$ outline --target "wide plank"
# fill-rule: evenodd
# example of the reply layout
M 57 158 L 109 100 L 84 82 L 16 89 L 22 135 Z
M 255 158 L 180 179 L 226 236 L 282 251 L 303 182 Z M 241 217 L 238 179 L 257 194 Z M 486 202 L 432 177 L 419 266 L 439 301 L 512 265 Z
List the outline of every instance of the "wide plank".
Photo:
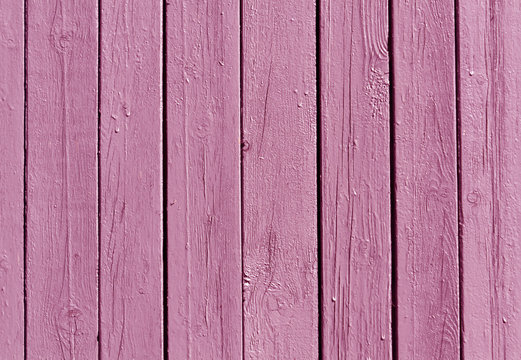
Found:
M 21 359 L 24 355 L 24 6 L 23 2 L 16 0 L 7 0 L 0 3 L 0 112 L 1 116 L 0 125 L 0 153 L 2 157 L 0 164 L 0 323 L 0 347 L 2 353 L 7 354 L 13 359 Z
M 242 22 L 243 92 L 243 137 L 242 141 L 243 167 L 243 191 L 244 343 L 245 359 L 318 359 L 317 202 L 317 164 L 316 37 L 316 4 L 311 0 L 266 1 L 244 0 Z
M 395 212 L 396 216 L 397 333 L 396 346 L 400 359 L 458 359 L 460 355 L 459 298 L 457 166 L 456 137 L 455 42 L 454 2 L 422 0 L 413 2 L 395 0 L 392 4 L 392 51 L 393 55 L 395 184 L 396 194 Z
M 324 359 L 389 359 L 391 355 L 391 270 L 390 179 L 389 59 L 387 47 L 388 41 L 388 1 L 381 0 L 361 1 L 333 1 L 321 0 L 320 5 L 321 157 L 322 213 L 322 352 Z
M 162 200 L 162 1 L 156 0 L 143 2 L 127 0 L 107 0 L 101 2 L 101 52 L 100 151 L 100 321 L 101 359 L 163 359 L 163 275 L 162 252 L 163 241 Z
M 521 359 L 521 315 L 519 311 L 521 304 L 521 244 L 518 239 L 521 229 L 521 213 L 518 208 L 521 201 L 521 158 L 519 154 L 521 131 L 519 124 L 521 97 L 521 64 L 518 59 L 521 52 L 521 33 L 519 26 L 521 7 L 514 2 L 501 0 L 492 2 L 483 0 L 469 1 L 459 1 L 459 68 L 461 123 L 461 205 L 463 225 L 462 240 L 463 276 L 462 281 L 463 346 L 465 359 Z
M 26 253 L 27 295 L 27 320 L 26 359 L 96 359 L 98 355 L 98 295 L 97 268 L 98 264 L 97 199 L 97 103 L 98 11 L 97 2 L 73 2 L 65 0 L 27 1 L 27 7 L 27 241 Z
M 167 87 L 167 162 L 168 290 L 168 353 L 170 359 L 242 359 L 242 295 L 240 189 L 240 105 L 239 0 L 174 0 L 166 5 Z

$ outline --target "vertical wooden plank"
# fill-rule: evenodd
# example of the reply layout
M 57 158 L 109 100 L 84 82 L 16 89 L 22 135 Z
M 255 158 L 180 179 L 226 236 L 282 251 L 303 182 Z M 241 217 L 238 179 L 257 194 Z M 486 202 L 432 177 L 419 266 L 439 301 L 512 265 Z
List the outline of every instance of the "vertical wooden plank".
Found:
M 102 359 L 162 359 L 162 337 L 162 163 L 162 2 L 158 0 L 144 2 L 129 0 L 104 0 L 101 6 L 101 93 L 100 166 L 101 218 L 100 227 L 101 257 L 100 272 L 101 280 L 100 299 L 101 323 L 100 330 Z
M 168 301 L 169 359 L 242 359 L 242 314 L 240 202 L 240 125 L 239 0 L 174 0 L 167 5 L 167 85 L 168 217 Z
M 24 203 L 24 3 L 17 0 L 0 1 L 0 113 L 2 114 L 0 122 L 0 153 L 2 157 L 0 164 L 0 315 L 0 348 L 4 354 L 8 354 L 14 359 L 23 358 L 24 354 Z
M 244 307 L 244 346 L 246 359 L 316 359 L 318 354 L 317 227 L 316 73 L 315 2 L 310 0 L 269 1 L 245 0 L 243 4 L 243 155 Z
M 393 29 L 394 79 L 396 182 L 397 276 L 398 304 L 397 323 L 398 337 L 397 342 L 400 359 L 456 359 L 460 357 L 458 239 L 457 177 L 455 95 L 455 34 L 453 1 L 434 2 L 427 0 L 414 1 L 393 1 Z
M 97 231 L 97 83 L 98 10 L 96 2 L 74 2 L 63 0 L 49 0 L 43 1 L 27 0 L 27 9 L 27 204 L 27 358 L 97 359 L 97 301 L 98 290 L 97 283 L 98 246 Z
M 519 312 L 521 305 L 521 275 L 519 234 L 521 230 L 521 214 L 519 210 L 521 199 L 521 158 L 519 154 L 519 141 L 521 133 L 519 126 L 521 91 L 521 65 L 518 60 L 521 49 L 521 31 L 519 27 L 521 8 L 517 2 L 503 0 L 499 1 L 459 1 L 459 44 L 460 66 L 459 70 L 461 118 L 461 159 L 462 211 L 464 223 L 462 239 L 463 269 L 463 298 L 464 354 L 466 359 L 521 359 L 521 316 Z
M 324 359 L 389 359 L 391 354 L 391 275 L 390 190 L 389 111 L 388 0 L 354 1 L 331 1 L 321 0 L 320 5 L 321 102 L 322 188 L 322 277 L 323 281 L 322 316 L 323 352 Z

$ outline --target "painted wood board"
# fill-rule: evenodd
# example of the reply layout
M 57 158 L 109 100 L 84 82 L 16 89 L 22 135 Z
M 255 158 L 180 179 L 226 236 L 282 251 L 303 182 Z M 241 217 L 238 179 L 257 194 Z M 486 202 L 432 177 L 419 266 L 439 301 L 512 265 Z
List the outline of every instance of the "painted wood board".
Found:
M 167 137 L 168 281 L 168 351 L 170 359 L 242 359 L 242 301 L 240 171 L 240 74 L 239 0 L 175 0 L 166 6 L 167 42 Z
M 12 359 L 19 359 L 24 357 L 24 3 L 16 0 L 10 0 L 0 3 L 0 115 L 0 153 L 2 157 L 0 164 L 0 324 L 0 349 Z
M 461 120 L 461 184 L 463 232 L 462 241 L 463 275 L 462 279 L 464 355 L 466 359 L 512 359 L 521 357 L 521 316 L 519 312 L 521 305 L 521 266 L 519 261 L 521 249 L 518 239 L 521 228 L 521 214 L 517 205 L 521 200 L 521 158 L 518 153 L 520 133 L 519 122 L 521 91 L 519 55 L 521 50 L 519 23 L 521 12 L 519 5 L 509 1 L 459 1 L 459 68 Z
M 244 349 L 246 359 L 318 359 L 317 200 L 317 155 L 316 138 L 317 134 L 316 81 L 316 4 L 310 0 L 293 0 L 277 2 L 246 0 L 243 4 L 242 24 L 243 92 L 243 137 L 242 142 L 243 170 L 243 185 Z
M 322 354 L 325 359 L 391 359 L 391 267 L 390 186 L 390 132 L 388 30 L 388 2 L 380 0 L 343 2 L 321 0 L 320 5 L 321 107 L 322 261 Z
M 98 307 L 97 265 L 98 261 L 97 210 L 97 80 L 98 13 L 97 2 L 73 2 L 61 0 L 34 1 L 27 0 L 27 240 L 26 254 L 27 298 L 27 322 L 26 359 L 97 359 Z
M 422 0 L 417 2 L 397 1 L 392 2 L 392 39 L 393 53 L 395 156 L 396 215 L 397 305 L 397 349 L 400 359 L 457 359 L 460 355 L 458 239 L 457 161 L 456 140 L 455 49 L 454 1 L 436 2 Z
M 163 241 L 162 180 L 162 1 L 157 0 L 145 2 L 125 0 L 102 1 L 101 18 L 101 41 L 100 164 L 100 249 L 100 338 L 102 359 L 163 359 L 163 275 L 162 252 Z

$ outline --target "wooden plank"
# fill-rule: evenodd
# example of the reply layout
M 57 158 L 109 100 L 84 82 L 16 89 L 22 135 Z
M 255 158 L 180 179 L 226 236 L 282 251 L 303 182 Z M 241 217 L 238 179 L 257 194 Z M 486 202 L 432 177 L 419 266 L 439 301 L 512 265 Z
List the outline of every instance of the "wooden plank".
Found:
M 243 6 L 242 40 L 243 46 L 243 191 L 244 343 L 246 359 L 318 359 L 317 220 L 316 76 L 315 2 L 310 0 L 267 1 L 245 0 Z
M 167 127 L 168 175 L 168 319 L 169 359 L 242 359 L 242 296 L 240 190 L 240 109 L 239 0 L 175 0 L 167 5 Z
M 462 210 L 464 225 L 462 237 L 463 272 L 463 291 L 464 355 L 466 359 L 508 359 L 521 358 L 521 316 L 518 310 L 521 305 L 521 274 L 519 236 L 521 229 L 521 215 L 518 205 L 521 201 L 521 158 L 519 154 L 519 107 L 521 92 L 519 55 L 521 51 L 521 32 L 519 28 L 520 6 L 510 1 L 492 1 L 459 1 L 459 46 L 460 66 L 459 70 L 461 118 L 461 177 Z
M 397 254 L 397 293 L 398 301 L 397 324 L 397 350 L 401 359 L 457 359 L 460 355 L 458 239 L 458 220 L 455 94 L 455 46 L 454 1 L 435 2 L 427 0 L 413 2 L 393 1 L 393 31 L 395 131 L 395 163 Z
M 101 200 L 100 239 L 101 243 L 100 288 L 100 324 L 101 357 L 105 359 L 162 359 L 163 348 L 162 321 L 163 312 L 162 281 L 162 99 L 162 0 L 144 2 L 121 0 L 102 1 L 101 30 L 101 71 L 100 184 Z
M 389 100 L 388 14 L 388 2 L 382 0 L 342 2 L 321 0 L 320 5 L 321 103 L 322 205 L 322 312 L 323 356 L 327 359 L 389 359 L 391 355 L 391 267 L 390 197 Z
M 62 0 L 27 1 L 27 250 L 27 359 L 57 358 L 64 359 L 97 359 L 97 337 L 98 331 L 97 298 L 98 294 L 97 279 L 98 249 L 97 226 L 97 84 L 98 9 L 96 2 L 73 2 Z
M 2 114 L 0 122 L 0 153 L 2 157 L 0 164 L 0 234 L 0 350 L 14 359 L 21 359 L 24 355 L 24 196 L 24 3 L 16 0 L 9 0 L 0 2 L 0 113 Z

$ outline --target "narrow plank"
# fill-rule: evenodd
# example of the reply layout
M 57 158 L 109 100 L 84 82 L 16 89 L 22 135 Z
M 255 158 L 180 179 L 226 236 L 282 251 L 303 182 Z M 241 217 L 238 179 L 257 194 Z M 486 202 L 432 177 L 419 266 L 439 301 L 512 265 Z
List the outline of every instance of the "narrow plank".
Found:
M 0 348 L 4 354 L 8 354 L 13 359 L 21 359 L 24 355 L 24 204 L 24 3 L 17 0 L 9 0 L 0 3 L 0 112 L 2 116 L 0 123 L 0 153 L 2 157 L 0 164 L 0 232 Z
M 106 359 L 162 359 L 163 344 L 162 337 L 162 285 L 162 111 L 162 0 L 142 2 L 127 0 L 108 0 L 102 2 L 101 29 L 100 172 L 101 215 L 100 224 L 101 257 L 100 270 L 100 326 L 101 358 Z
M 397 293 L 398 301 L 397 324 L 398 337 L 397 343 L 400 359 L 458 359 L 460 355 L 458 237 L 456 130 L 455 101 L 455 46 L 454 1 L 435 2 L 427 0 L 413 2 L 393 1 L 393 31 L 395 131 L 395 162 L 397 257 Z
M 98 326 L 97 299 L 98 294 L 97 279 L 98 250 L 97 223 L 97 83 L 98 10 L 96 2 L 74 2 L 63 0 L 49 0 L 45 1 L 27 0 L 27 7 L 27 250 L 27 359 L 96 359 Z
M 316 76 L 315 2 L 311 0 L 265 1 L 246 0 L 243 5 L 243 80 L 243 194 L 244 340 L 244 350 L 246 359 L 316 359 L 318 355 L 317 219 Z
M 168 334 L 170 359 L 242 359 L 242 302 L 240 196 L 240 125 L 239 0 L 174 0 L 167 5 L 167 85 L 168 217 Z
M 521 215 L 518 205 L 521 201 L 521 158 L 519 154 L 519 141 L 521 133 L 519 122 L 521 90 L 519 55 L 521 51 L 521 32 L 519 28 L 520 6 L 512 1 L 459 1 L 459 31 L 461 130 L 462 210 L 464 225 L 462 240 L 463 268 L 463 294 L 464 356 L 468 359 L 521 359 L 521 316 L 518 311 L 521 306 L 521 275 L 519 234 L 521 230 Z
M 388 29 L 388 1 L 381 0 L 341 2 L 321 0 L 320 5 L 321 103 L 322 189 L 322 313 L 323 355 L 325 359 L 391 359 L 391 244 L 390 221 L 389 84 Z

